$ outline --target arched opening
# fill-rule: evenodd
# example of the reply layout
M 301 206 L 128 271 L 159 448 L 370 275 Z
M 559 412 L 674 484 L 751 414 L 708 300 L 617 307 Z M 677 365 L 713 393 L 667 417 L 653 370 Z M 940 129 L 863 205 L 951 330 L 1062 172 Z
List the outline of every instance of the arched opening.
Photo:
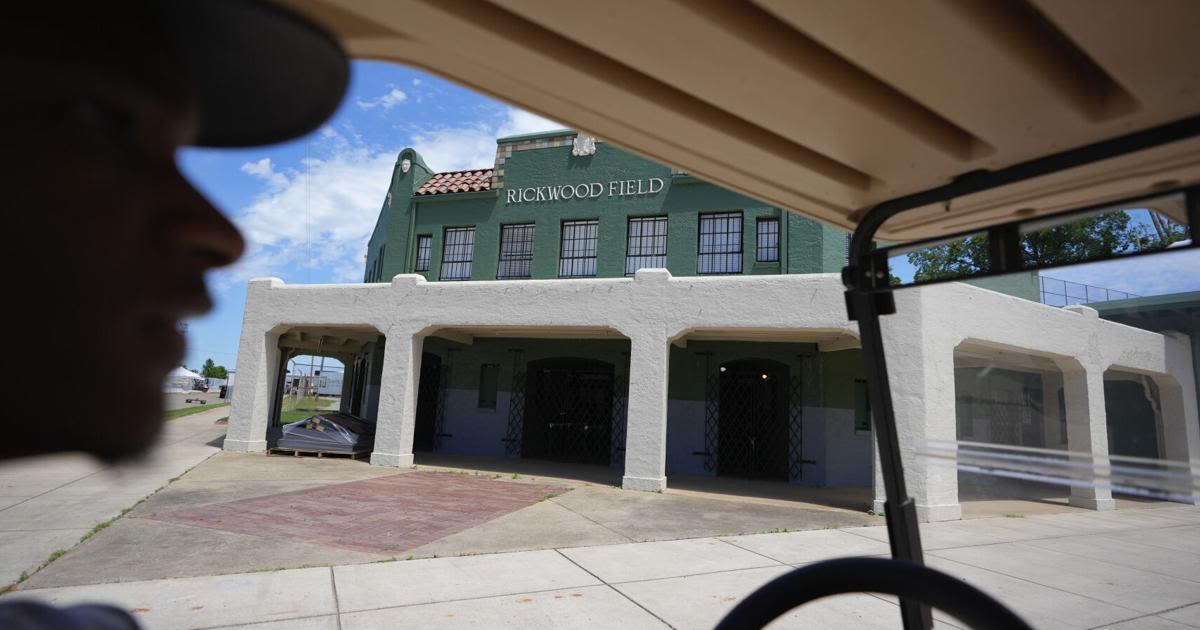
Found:
M 1105 373 L 1104 385 L 1106 420 L 1110 454 L 1115 455 L 1157 459 L 1161 457 L 1160 438 L 1161 433 L 1158 389 L 1153 380 L 1146 376 L 1115 370 L 1110 370 Z
M 745 359 L 723 363 L 719 369 L 719 401 L 717 473 L 724 476 L 788 480 L 788 400 L 789 366 L 779 362 L 765 359 Z
M 438 355 L 426 352 L 422 354 L 420 379 L 418 388 L 413 447 L 414 451 L 433 451 L 437 428 L 437 417 L 441 403 L 442 377 L 442 360 Z
M 550 358 L 528 362 L 525 410 L 522 432 L 521 456 L 567 462 L 608 465 L 610 461 L 615 370 L 612 363 L 587 358 Z

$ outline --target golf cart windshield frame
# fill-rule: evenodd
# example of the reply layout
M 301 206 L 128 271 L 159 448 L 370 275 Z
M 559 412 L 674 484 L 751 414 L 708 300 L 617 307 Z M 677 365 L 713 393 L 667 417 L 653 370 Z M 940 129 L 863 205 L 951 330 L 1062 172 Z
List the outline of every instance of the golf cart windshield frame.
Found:
M 858 322 L 869 397 L 871 405 L 886 497 L 885 512 L 892 558 L 923 566 L 923 556 L 914 500 L 907 492 L 879 320 L 879 316 L 896 313 L 887 257 L 874 244 L 876 233 L 886 221 L 906 211 L 1069 169 L 1128 154 L 1200 135 L 1200 117 L 1191 117 L 1171 123 L 1021 163 L 996 171 L 977 171 L 964 174 L 947 185 L 894 199 L 874 206 L 862 218 L 852 236 L 848 264 L 842 272 L 849 318 Z M 910 629 L 931 627 L 930 611 L 926 603 L 902 597 L 901 608 L 904 627 Z M 1188 189 L 1186 202 L 1189 225 L 1200 225 L 1200 195 Z M 1200 247 L 1200 243 L 1193 237 L 1191 247 Z

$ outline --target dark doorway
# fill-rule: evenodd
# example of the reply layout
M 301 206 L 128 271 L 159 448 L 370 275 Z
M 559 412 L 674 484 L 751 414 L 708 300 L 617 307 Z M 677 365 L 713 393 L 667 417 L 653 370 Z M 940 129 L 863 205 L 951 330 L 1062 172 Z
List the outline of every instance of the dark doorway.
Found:
M 436 422 L 441 398 L 442 362 L 440 357 L 431 353 L 422 353 L 421 368 L 419 381 L 413 442 L 413 450 L 427 452 L 433 450 L 435 440 Z
M 355 360 L 352 372 L 351 398 L 349 408 L 349 414 L 362 417 L 362 406 L 366 388 L 367 362 L 365 358 L 361 356 Z
M 1104 383 L 1107 426 L 1110 454 L 1155 459 L 1159 458 L 1158 431 L 1156 414 L 1149 397 L 1156 394 L 1141 383 L 1128 380 L 1106 380 Z
M 612 364 L 596 360 L 579 358 L 555 358 L 529 362 L 527 372 L 527 384 L 521 456 L 567 462 L 609 465 L 610 459 L 615 370 Z
M 788 366 L 776 361 L 761 359 L 745 359 L 726 363 L 719 367 L 718 474 L 725 476 L 788 480 L 788 385 L 790 376 Z

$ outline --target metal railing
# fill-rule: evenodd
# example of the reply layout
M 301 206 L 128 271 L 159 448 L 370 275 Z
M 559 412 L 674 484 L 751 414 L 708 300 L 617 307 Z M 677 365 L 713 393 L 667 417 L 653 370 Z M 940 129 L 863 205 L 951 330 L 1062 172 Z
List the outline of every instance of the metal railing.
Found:
M 1042 304 L 1059 307 L 1076 304 L 1084 304 L 1140 297 L 1140 295 L 1118 290 L 1059 279 L 1046 276 L 1039 276 L 1040 294 Z

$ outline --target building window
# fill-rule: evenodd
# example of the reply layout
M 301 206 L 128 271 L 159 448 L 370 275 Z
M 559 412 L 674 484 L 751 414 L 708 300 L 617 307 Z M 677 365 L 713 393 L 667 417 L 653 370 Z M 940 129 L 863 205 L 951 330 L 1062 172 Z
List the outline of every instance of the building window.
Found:
M 499 378 L 499 364 L 482 364 L 480 370 L 480 379 L 478 393 L 478 403 L 476 407 L 486 409 L 495 409 L 497 406 L 497 398 Z
M 532 268 L 534 233 L 535 224 L 523 224 L 519 225 L 504 225 L 501 229 L 501 238 L 499 264 L 497 278 L 502 279 L 527 278 L 532 277 Z
M 641 217 L 628 219 L 626 275 L 633 275 L 638 269 L 647 268 L 666 268 L 667 235 L 668 217 Z
M 563 221 L 561 241 L 559 277 L 567 278 L 576 277 L 594 277 L 596 273 L 598 230 L 598 220 Z
M 854 382 L 854 410 L 855 414 L 854 425 L 855 431 L 866 432 L 871 430 L 871 411 L 867 388 L 867 382 L 857 378 Z
M 735 212 L 700 214 L 699 221 L 698 274 L 737 274 L 742 272 L 742 212 Z
M 760 262 L 779 262 L 779 245 L 780 223 L 779 218 L 759 218 L 757 222 L 757 237 L 756 260 Z
M 471 227 L 462 227 L 446 228 L 444 234 L 444 243 L 440 276 L 440 280 L 467 280 L 471 279 L 475 228 Z
M 417 238 L 417 256 L 414 271 L 420 272 L 430 271 L 432 248 L 432 235 L 419 235 Z

